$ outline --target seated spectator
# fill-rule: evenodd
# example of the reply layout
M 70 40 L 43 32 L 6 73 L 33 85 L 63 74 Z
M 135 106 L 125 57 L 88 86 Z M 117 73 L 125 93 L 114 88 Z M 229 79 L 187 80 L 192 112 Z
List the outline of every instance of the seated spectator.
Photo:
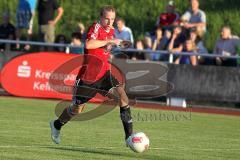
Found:
M 121 18 L 117 18 L 116 23 L 117 25 L 117 29 L 115 29 L 115 37 L 122 40 L 126 40 L 131 41 L 132 44 L 134 44 L 134 41 L 132 32 L 130 28 L 125 26 L 125 21 Z
M 9 12 L 4 12 L 2 18 L 2 22 L 3 22 L 0 26 L 0 39 L 7 39 L 11 40 L 15 39 L 15 26 L 14 28 L 13 24 L 10 23 L 10 17 Z M 5 50 L 5 46 L 4 44 L 0 44 L 0 50 Z
M 147 32 L 144 37 L 143 43 L 144 45 L 144 50 L 148 50 L 147 51 L 145 54 L 147 60 L 153 60 L 157 60 L 153 58 L 155 57 L 152 57 L 152 46 L 153 48 L 152 42 L 152 38 L 148 32 Z
M 60 34 L 58 35 L 57 36 L 55 42 L 56 43 L 63 44 L 67 44 L 67 39 L 65 35 L 61 34 Z M 65 47 L 55 47 L 55 50 L 61 52 L 65 52 L 66 48 L 65 50 Z
M 163 35 L 163 31 L 161 27 L 157 27 L 156 31 L 155 32 L 155 36 L 153 42 L 152 50 L 154 51 L 159 50 L 166 50 L 170 39 L 171 37 L 171 35 L 167 36 L 168 35 Z M 168 61 L 169 57 L 169 56 L 165 54 L 161 54 L 151 53 L 152 58 L 156 60 L 167 61 Z M 164 32 L 168 32 L 167 30 Z
M 194 42 L 195 42 L 196 47 L 197 51 L 197 53 L 203 54 L 207 54 L 208 52 L 205 46 L 204 45 L 204 44 L 201 38 L 197 33 L 196 29 L 192 29 L 190 32 L 190 39 Z M 198 64 L 202 64 L 206 63 L 206 62 L 208 58 L 206 57 L 198 56 Z
M 76 32 L 80 33 L 82 38 L 81 37 L 81 42 L 85 42 L 87 35 L 86 34 L 88 33 L 86 33 L 84 24 L 81 22 L 79 22 L 77 27 Z
M 181 52 L 183 48 L 183 44 L 184 44 L 186 38 L 185 37 L 182 32 L 182 28 L 179 26 L 178 26 L 174 28 L 173 33 L 171 39 L 169 43 L 168 50 L 171 52 Z
M 183 44 L 184 44 L 186 38 L 185 37 L 182 32 L 182 30 L 181 26 L 176 26 L 173 31 L 173 33 L 170 41 L 168 47 L 168 51 L 173 53 L 177 53 L 182 52 L 183 48 Z M 173 61 L 173 63 L 178 56 L 174 55 L 173 58 L 174 59 L 169 61 Z
M 190 56 L 186 55 L 182 55 L 180 56 L 175 60 L 174 64 L 190 64 L 194 66 L 198 65 L 197 64 L 197 56 Z M 186 40 L 183 46 L 183 52 L 188 53 L 196 53 L 197 49 L 195 44 L 190 38 Z
M 212 53 L 225 56 L 236 56 L 237 54 L 237 53 L 236 49 L 240 42 L 240 40 L 238 37 L 234 36 L 232 36 L 231 32 L 231 28 L 227 26 L 223 26 L 221 30 L 221 38 L 217 40 L 216 44 L 215 45 L 214 52 Z M 236 59 L 232 59 L 224 58 L 217 57 L 216 59 L 216 63 L 217 65 L 226 66 L 237 66 L 237 61 Z
M 16 26 L 17 30 L 16 35 L 16 40 L 20 40 L 22 30 L 27 30 L 27 41 L 29 41 L 30 40 L 32 35 L 33 21 L 35 11 L 37 0 L 19 0 L 18 3 L 16 21 L 17 22 Z M 30 45 L 25 45 L 24 49 L 27 50 L 31 49 L 30 48 Z M 16 47 L 18 49 L 20 49 L 20 46 L 17 42 Z
M 134 60 L 145 60 L 146 59 L 145 56 L 145 52 L 137 52 L 133 54 L 130 58 Z M 139 39 L 138 39 L 135 44 L 135 48 L 138 50 L 144 50 L 144 45 L 143 40 Z
M 72 33 L 71 38 L 72 38 L 71 43 L 70 51 L 69 51 L 70 53 L 79 54 L 83 54 L 84 52 L 84 46 L 81 40 L 82 38 L 81 34 L 77 32 L 73 32 L 75 33 Z
M 182 23 L 181 23 L 184 28 L 188 30 L 192 28 L 196 28 L 197 30 L 198 35 L 202 37 L 206 31 L 206 17 L 205 12 L 199 9 L 199 1 L 197 0 L 190 0 L 191 4 L 191 9 L 187 11 L 182 15 L 181 19 Z
M 190 37 L 193 42 L 195 42 L 195 44 L 197 48 L 197 52 L 200 53 L 204 53 L 202 54 L 206 53 L 204 54 L 208 53 L 208 52 L 205 46 L 204 45 L 204 44 L 201 37 L 199 36 L 196 30 L 197 29 L 192 29 L 190 32 Z
M 163 30 L 168 30 L 172 31 L 173 27 L 177 25 L 179 25 L 180 19 L 180 15 L 179 13 L 175 11 L 175 6 L 173 1 L 169 1 L 167 6 L 166 7 L 166 12 L 161 13 L 158 18 L 156 24 L 157 27 L 162 27 Z

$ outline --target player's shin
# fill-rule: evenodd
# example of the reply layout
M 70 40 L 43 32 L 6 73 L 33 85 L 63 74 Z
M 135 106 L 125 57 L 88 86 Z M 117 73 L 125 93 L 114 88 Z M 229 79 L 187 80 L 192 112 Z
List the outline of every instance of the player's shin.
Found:
M 120 117 L 124 128 L 125 134 L 125 139 L 127 139 L 130 135 L 131 137 L 131 135 L 133 131 L 133 127 L 131 113 L 129 105 L 121 107 L 120 108 Z
M 71 120 L 74 116 L 82 112 L 84 108 L 84 105 L 70 105 L 69 107 L 65 108 L 61 115 L 59 117 L 54 123 L 55 128 L 59 130 L 61 129 L 61 127 Z

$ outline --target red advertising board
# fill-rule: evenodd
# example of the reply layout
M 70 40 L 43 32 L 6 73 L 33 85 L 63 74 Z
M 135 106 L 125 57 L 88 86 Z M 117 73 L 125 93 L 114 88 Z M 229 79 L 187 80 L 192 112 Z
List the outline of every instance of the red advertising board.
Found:
M 72 95 L 71 94 L 71 90 L 66 94 L 60 93 L 53 89 L 49 83 L 49 79 L 54 70 L 55 70 L 60 66 L 69 60 L 80 55 L 77 55 L 60 53 L 48 52 L 40 52 L 38 53 L 28 54 L 20 56 L 15 58 L 5 65 L 1 72 L 1 83 L 3 88 L 8 92 L 13 95 L 25 97 L 51 98 L 71 99 Z M 73 86 L 77 74 L 80 67 L 76 67 L 72 72 L 61 76 L 65 77 L 64 83 L 68 85 Z M 62 75 L 58 75 L 59 77 Z
M 19 56 L 13 59 L 7 63 L 4 67 L 1 72 L 1 84 L 4 89 L 11 94 L 16 96 L 25 97 L 48 98 L 64 99 L 68 100 L 72 100 L 72 91 L 76 78 L 76 77 L 83 62 L 83 55 L 68 54 L 56 52 L 39 52 L 37 53 L 27 54 Z M 124 83 L 124 78 L 120 70 L 112 65 L 111 69 L 114 76 L 118 79 L 120 83 Z M 94 102 L 101 102 L 105 99 L 101 95 L 97 94 L 95 98 L 90 101 Z

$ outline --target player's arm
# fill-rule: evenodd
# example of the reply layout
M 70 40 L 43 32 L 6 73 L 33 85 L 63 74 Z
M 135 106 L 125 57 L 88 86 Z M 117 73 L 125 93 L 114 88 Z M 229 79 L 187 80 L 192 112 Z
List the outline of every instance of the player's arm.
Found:
M 102 47 L 108 45 L 120 45 L 120 44 L 122 40 L 118 39 L 101 40 L 92 39 L 88 40 L 87 39 L 85 46 L 86 44 L 86 49 L 94 49 Z

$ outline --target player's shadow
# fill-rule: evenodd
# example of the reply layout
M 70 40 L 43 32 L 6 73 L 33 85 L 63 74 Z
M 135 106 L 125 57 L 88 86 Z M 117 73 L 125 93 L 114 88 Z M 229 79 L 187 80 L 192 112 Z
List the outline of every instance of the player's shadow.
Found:
M 163 157 L 158 156 L 154 155 L 150 155 L 146 153 L 142 154 L 138 154 L 133 152 L 134 153 L 122 153 L 118 152 L 108 149 L 104 149 L 82 148 L 75 148 L 57 147 L 48 147 L 46 148 L 60 150 L 65 151 L 80 152 L 94 154 L 106 155 L 111 157 L 112 156 L 120 158 L 124 158 L 124 157 L 136 159 L 154 160 L 166 160 L 166 159 L 171 160 L 175 160 L 177 159 L 172 159 L 168 157 L 163 156 Z

